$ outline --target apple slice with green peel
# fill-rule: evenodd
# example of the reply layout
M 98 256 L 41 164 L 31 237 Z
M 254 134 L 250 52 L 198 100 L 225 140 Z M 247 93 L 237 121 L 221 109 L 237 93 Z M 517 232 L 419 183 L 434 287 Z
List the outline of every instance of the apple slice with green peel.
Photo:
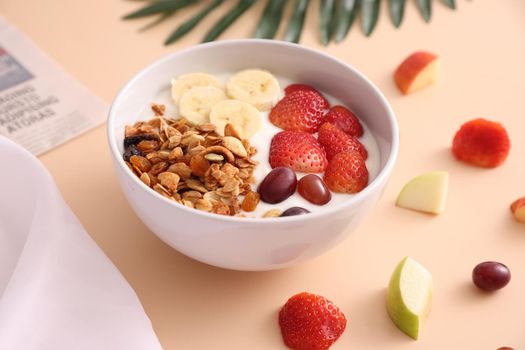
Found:
M 435 214 L 440 214 L 444 210 L 448 185 L 448 173 L 443 171 L 433 171 L 418 176 L 409 181 L 402 189 L 397 198 L 396 205 L 403 208 Z
M 394 271 L 391 277 L 387 292 L 387 308 L 389 316 L 398 328 L 406 334 L 414 339 L 418 339 L 423 321 L 427 317 L 430 310 L 433 286 L 432 277 L 429 271 L 416 261 L 409 257 L 405 257 L 398 265 Z

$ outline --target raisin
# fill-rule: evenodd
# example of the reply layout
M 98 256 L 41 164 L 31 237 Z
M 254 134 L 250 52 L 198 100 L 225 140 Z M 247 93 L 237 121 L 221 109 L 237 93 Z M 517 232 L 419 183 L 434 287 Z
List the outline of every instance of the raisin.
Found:
M 159 141 L 159 139 L 158 135 L 152 134 L 140 134 L 142 135 L 137 135 L 129 136 L 124 138 L 124 147 L 128 147 L 132 145 L 135 145 L 145 140 L 150 140 Z
M 123 158 L 124 160 L 129 162 L 131 156 L 135 155 L 138 156 L 144 156 L 142 152 L 139 150 L 137 148 L 135 144 L 132 144 L 128 147 L 127 147 L 123 155 Z

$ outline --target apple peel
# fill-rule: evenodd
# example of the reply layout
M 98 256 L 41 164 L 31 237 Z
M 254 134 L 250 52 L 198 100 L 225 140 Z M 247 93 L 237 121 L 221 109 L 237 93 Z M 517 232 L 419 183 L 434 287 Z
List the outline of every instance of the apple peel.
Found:
M 430 311 L 433 291 L 433 281 L 430 272 L 419 263 L 410 257 L 405 257 L 397 266 L 392 274 L 387 291 L 387 311 L 394 324 L 403 332 L 412 338 L 418 340 L 422 326 Z
M 424 88 L 435 83 L 437 81 L 439 69 L 439 57 L 433 53 L 422 51 L 418 51 L 409 56 L 399 65 L 394 74 L 394 79 L 397 86 L 402 93 L 406 95 Z
M 510 208 L 513 215 L 516 221 L 523 223 L 525 223 L 525 197 L 521 197 L 512 203 Z

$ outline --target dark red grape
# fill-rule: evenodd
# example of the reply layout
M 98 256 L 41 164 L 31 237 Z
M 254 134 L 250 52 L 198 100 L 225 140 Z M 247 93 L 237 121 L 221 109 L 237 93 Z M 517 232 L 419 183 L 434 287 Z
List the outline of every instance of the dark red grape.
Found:
M 508 284 L 511 278 L 511 273 L 507 266 L 501 263 L 497 262 L 488 261 L 479 264 L 475 267 L 472 273 L 472 278 L 475 285 L 479 288 L 486 291 L 494 291 L 502 288 Z
M 266 176 L 260 184 L 258 188 L 258 193 L 260 194 L 262 202 L 273 204 L 281 202 L 288 198 L 295 192 L 297 185 L 297 180 L 295 172 L 291 168 L 285 167 L 276 167 L 269 173 Z
M 314 204 L 321 205 L 328 203 L 331 199 L 331 193 L 330 191 L 322 179 L 318 176 L 313 174 L 309 174 L 300 179 L 298 183 L 298 191 L 301 196 L 310 202 Z
M 311 212 L 306 209 L 301 207 L 291 207 L 283 212 L 280 216 L 282 217 L 300 215 L 309 213 Z

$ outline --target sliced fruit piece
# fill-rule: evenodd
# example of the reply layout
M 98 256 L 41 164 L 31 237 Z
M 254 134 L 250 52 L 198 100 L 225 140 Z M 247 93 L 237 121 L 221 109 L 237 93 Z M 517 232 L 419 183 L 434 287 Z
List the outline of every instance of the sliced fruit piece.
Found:
M 323 97 L 325 101 L 327 108 L 329 107 L 329 103 L 327 99 L 317 90 L 311 86 L 306 84 L 296 83 L 295 84 L 291 84 L 287 86 L 284 90 L 286 95 L 296 91 L 311 91 L 317 93 Z
M 525 223 L 525 197 L 521 197 L 515 201 L 511 204 L 511 211 L 515 219 L 519 222 Z
M 510 141 L 507 133 L 505 129 L 500 123 L 478 118 L 465 123 L 461 127 L 454 137 L 452 148 L 453 153 L 458 160 L 477 166 L 491 168 L 501 165 L 507 158 L 510 148 Z
M 175 103 L 178 104 L 181 97 L 187 92 L 194 88 L 201 87 L 209 86 L 213 86 L 218 88 L 222 88 L 220 81 L 218 79 L 211 75 L 204 73 L 196 72 L 198 73 L 190 73 L 182 75 L 175 79 L 172 79 L 172 87 L 171 91 L 172 97 Z
M 416 261 L 409 257 L 405 257 L 397 266 L 392 275 L 390 281 L 387 291 L 387 310 L 390 317 L 396 326 L 406 334 L 414 339 L 418 339 L 421 331 L 423 321 L 426 319 L 430 311 L 433 289 L 433 284 L 432 277 L 429 271 Z
M 272 168 L 283 166 L 289 167 L 296 171 L 310 173 L 317 173 L 325 170 L 328 163 L 324 150 L 313 135 L 305 132 L 295 131 L 282 131 L 275 135 L 271 141 L 269 157 L 269 161 Z
M 304 292 L 291 297 L 282 308 L 279 313 L 279 323 L 284 343 L 290 348 L 296 350 L 328 350 L 333 343 L 338 339 L 345 330 L 347 322 L 345 316 L 335 304 L 329 300 L 321 296 Z
M 356 193 L 362 191 L 368 184 L 369 174 L 363 157 L 356 151 L 346 151 L 336 154 L 329 163 L 324 175 L 324 181 L 331 191 L 341 193 Z
M 318 92 L 304 90 L 300 90 L 288 94 L 278 102 L 276 106 L 271 110 L 269 118 L 273 124 L 285 130 L 302 131 L 312 133 L 316 132 L 321 124 L 328 105 L 325 99 Z
M 437 80 L 438 72 L 438 67 L 439 61 L 438 56 L 432 53 L 423 51 L 419 51 L 412 54 L 403 61 L 395 71 L 394 78 L 396 84 L 400 90 L 405 95 L 424 88 L 432 84 Z
M 344 132 L 350 135 L 358 138 L 363 135 L 363 128 L 359 120 L 354 113 L 344 106 L 338 105 L 331 107 L 325 117 L 325 122 L 331 123 L 340 129 Z
M 317 92 L 317 90 L 311 86 L 306 84 L 299 83 L 295 83 L 287 86 L 284 90 L 286 95 L 296 91 L 313 91 Z
M 368 156 L 368 152 L 362 143 L 356 138 L 344 132 L 333 124 L 326 122 L 320 126 L 318 133 L 318 140 L 325 149 L 327 154 L 327 158 L 330 160 L 337 154 L 344 151 L 356 151 L 360 153 L 364 160 L 366 160 Z
M 272 74 L 267 71 L 259 69 L 248 69 L 239 72 L 232 76 L 228 81 L 226 86 L 227 94 L 233 99 L 246 102 L 254 106 L 261 111 L 266 111 L 271 109 L 279 99 L 280 93 L 280 86 L 278 81 Z
M 211 109 L 219 102 L 227 99 L 227 97 L 223 90 L 213 86 L 205 86 L 191 89 L 182 96 L 179 101 L 179 112 L 181 116 L 186 118 L 190 122 L 197 125 L 208 123 Z
M 216 126 L 216 131 L 219 135 L 224 136 L 225 128 L 227 124 L 230 124 L 242 139 L 249 139 L 260 130 L 262 123 L 260 113 L 255 107 L 245 102 L 234 100 L 226 100 L 218 103 L 212 108 L 210 115 L 210 122 Z
M 403 208 L 434 214 L 439 214 L 443 212 L 445 205 L 448 186 L 448 173 L 444 171 L 435 171 L 422 174 L 409 181 L 402 189 L 397 198 L 396 205 Z

